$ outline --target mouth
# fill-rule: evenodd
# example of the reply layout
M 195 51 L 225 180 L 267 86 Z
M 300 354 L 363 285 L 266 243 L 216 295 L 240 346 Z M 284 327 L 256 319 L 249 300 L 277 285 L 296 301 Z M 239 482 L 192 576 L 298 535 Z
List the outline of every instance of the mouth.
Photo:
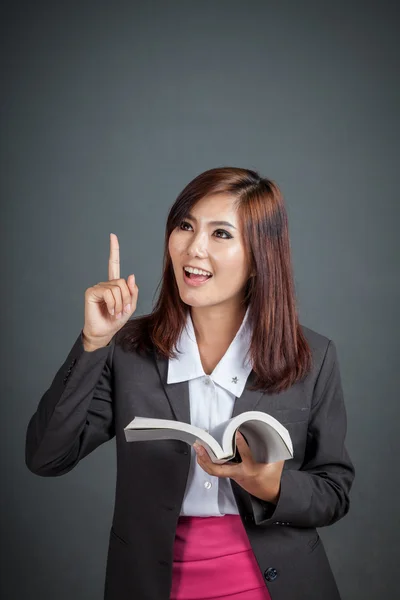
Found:
M 195 274 L 192 268 L 184 267 L 183 268 L 184 280 L 188 285 L 193 286 L 197 286 L 205 284 L 208 280 L 212 278 L 213 275 L 209 272 L 197 269 Z

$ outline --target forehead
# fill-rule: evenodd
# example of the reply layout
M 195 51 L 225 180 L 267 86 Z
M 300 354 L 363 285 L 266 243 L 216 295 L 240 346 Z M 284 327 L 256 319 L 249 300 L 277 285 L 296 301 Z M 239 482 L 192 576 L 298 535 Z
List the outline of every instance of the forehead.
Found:
M 237 209 L 235 205 L 237 198 L 231 194 L 225 193 L 218 194 L 211 194 L 202 198 L 191 208 L 190 213 L 198 219 L 209 220 L 231 220 L 232 224 L 236 225 L 238 221 Z

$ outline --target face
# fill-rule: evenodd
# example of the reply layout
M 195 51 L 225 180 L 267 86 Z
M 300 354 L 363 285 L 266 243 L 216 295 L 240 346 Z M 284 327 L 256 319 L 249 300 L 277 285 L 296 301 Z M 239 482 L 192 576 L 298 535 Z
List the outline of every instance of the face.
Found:
M 193 307 L 204 307 L 226 303 L 231 305 L 242 302 L 246 283 L 250 273 L 237 212 L 234 206 L 235 198 L 227 193 L 204 197 L 192 207 L 190 213 L 171 234 L 169 240 L 169 250 L 177 283 L 182 301 Z M 211 273 L 211 277 L 199 276 L 185 272 L 184 266 L 197 268 Z M 212 223 L 222 221 L 226 223 Z

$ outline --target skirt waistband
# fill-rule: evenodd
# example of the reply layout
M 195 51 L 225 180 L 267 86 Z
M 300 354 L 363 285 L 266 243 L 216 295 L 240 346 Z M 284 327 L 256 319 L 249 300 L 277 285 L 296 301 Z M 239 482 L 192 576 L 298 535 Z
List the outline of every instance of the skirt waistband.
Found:
M 175 549 L 174 558 L 181 561 L 192 560 L 196 560 L 199 558 L 216 558 L 222 555 L 237 553 L 252 549 L 240 516 L 231 514 L 227 514 L 221 517 L 200 517 L 180 516 L 178 522 L 175 539 Z
M 239 515 L 225 515 L 221 517 L 193 517 L 183 516 L 179 517 L 174 544 L 174 557 L 170 600 L 271 600 L 267 587 L 250 544 L 246 531 Z

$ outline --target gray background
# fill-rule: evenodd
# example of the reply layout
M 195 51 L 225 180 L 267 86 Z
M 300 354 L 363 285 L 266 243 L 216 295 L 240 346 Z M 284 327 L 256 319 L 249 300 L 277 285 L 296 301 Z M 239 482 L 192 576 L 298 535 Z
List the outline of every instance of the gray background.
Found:
M 238 2 L 82 2 L 3 2 L 1 155 L 3 304 L 2 449 L 2 590 L 5 599 L 96 600 L 102 598 L 108 535 L 113 510 L 116 460 L 114 441 L 100 447 L 66 476 L 46 479 L 31 474 L 23 464 L 26 424 L 83 326 L 84 289 L 106 279 L 110 231 L 119 235 L 123 278 L 134 271 L 140 291 L 137 315 L 150 311 L 160 276 L 165 217 L 176 196 L 191 179 L 208 168 L 227 165 L 254 168 L 279 183 L 287 203 L 300 321 L 336 341 L 348 412 L 348 448 L 357 469 L 350 514 L 333 526 L 319 530 L 344 600 L 365 600 L 396 596 L 399 542 L 398 411 L 398 236 L 399 69 L 398 18 L 395 2 Z

